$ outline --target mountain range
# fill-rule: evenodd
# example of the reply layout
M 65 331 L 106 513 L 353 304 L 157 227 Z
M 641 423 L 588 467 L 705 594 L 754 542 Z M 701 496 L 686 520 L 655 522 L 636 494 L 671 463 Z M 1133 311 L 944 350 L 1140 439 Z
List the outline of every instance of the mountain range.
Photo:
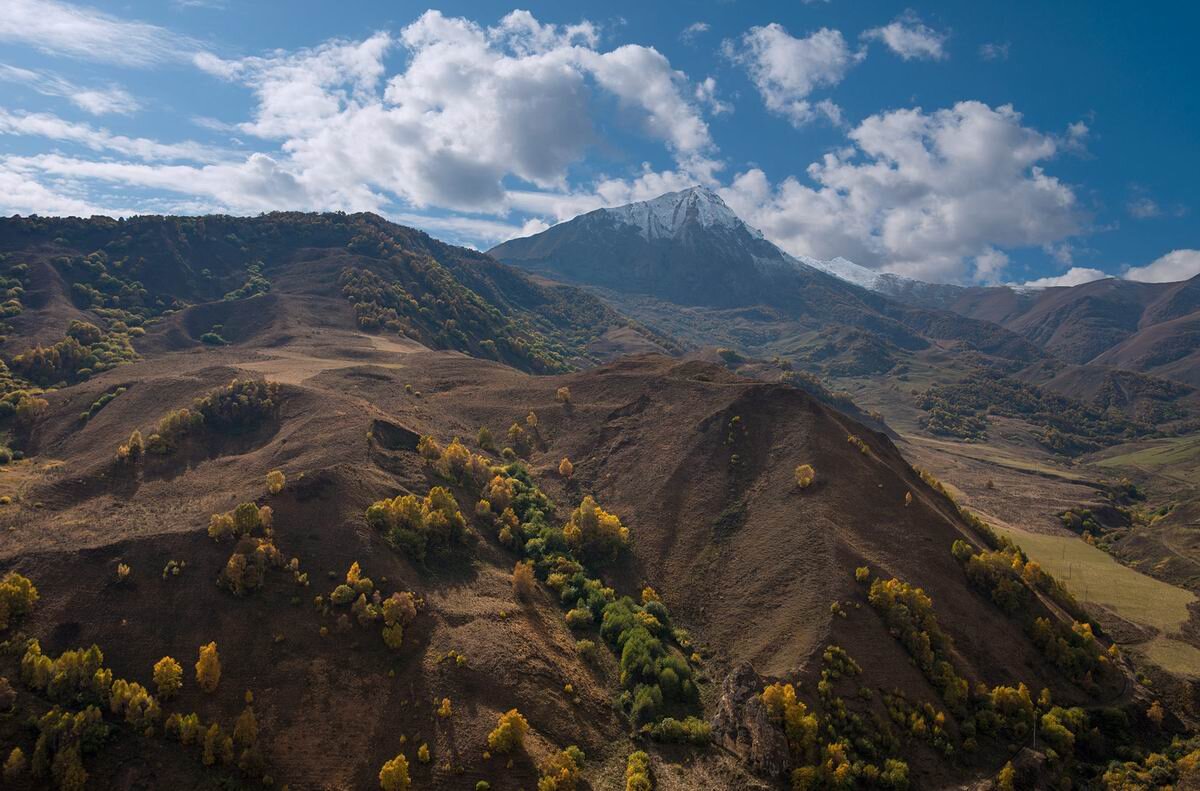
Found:
M 588 288 L 619 310 L 688 343 L 725 345 L 747 355 L 782 360 L 834 379 L 918 372 L 918 378 L 942 381 L 973 376 L 982 370 L 1051 391 L 1057 396 L 1102 410 L 1114 407 L 1143 422 L 1171 424 L 1193 413 L 1200 374 L 1200 277 L 1181 283 L 1150 284 L 1108 279 L 1070 288 L 965 287 L 930 283 L 875 272 L 841 258 L 825 261 L 789 255 L 741 220 L 717 194 L 700 186 L 643 202 L 590 212 L 530 237 L 507 241 L 488 252 L 499 260 L 560 281 Z
M 1098 466 L 1168 442 L 1172 461 L 1188 452 L 1191 386 L 1127 369 L 1069 363 L 1020 330 L 936 304 L 914 304 L 856 285 L 779 250 L 703 189 L 593 213 L 482 255 L 368 214 L 0 219 L 3 339 L 0 343 L 0 738 L 8 788 L 298 788 L 573 789 L 912 788 L 1109 786 L 1142 772 L 1188 777 L 1196 708 L 1189 652 L 1200 652 L 1188 502 L 1157 517 L 1134 509 L 1147 497 L 1136 482 L 1101 479 Z M 1066 550 L 1054 538 L 1136 581 L 1141 609 L 1092 597 L 1079 569 L 1060 580 L 1047 571 Z M 1187 295 L 1145 303 L 1155 317 L 1182 310 Z

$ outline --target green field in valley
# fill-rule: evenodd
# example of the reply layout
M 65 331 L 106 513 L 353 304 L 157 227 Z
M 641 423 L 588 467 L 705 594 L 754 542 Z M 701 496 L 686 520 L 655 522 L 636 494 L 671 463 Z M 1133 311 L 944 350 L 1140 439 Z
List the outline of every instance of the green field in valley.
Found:
M 1200 677 L 1200 650 L 1167 636 L 1178 631 L 1189 618 L 1188 605 L 1197 599 L 1194 594 L 1126 567 L 1104 552 L 1073 536 L 1040 534 L 1013 529 L 998 528 L 1021 546 L 1029 556 L 1062 582 L 1080 603 L 1102 605 L 1126 620 L 1158 630 L 1162 634 L 1149 643 L 1130 647 L 1170 671 Z

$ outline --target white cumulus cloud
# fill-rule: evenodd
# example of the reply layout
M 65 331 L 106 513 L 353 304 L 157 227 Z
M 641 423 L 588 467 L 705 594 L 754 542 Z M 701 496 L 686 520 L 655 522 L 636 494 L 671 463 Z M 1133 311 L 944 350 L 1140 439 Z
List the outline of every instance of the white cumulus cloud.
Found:
M 887 25 L 866 31 L 862 34 L 863 39 L 880 41 L 904 60 L 920 59 L 927 60 L 941 60 L 949 57 L 944 48 L 948 35 L 928 27 L 911 11 L 907 11 Z
M 1067 287 L 1080 285 L 1110 277 L 1107 273 L 1094 268 L 1078 267 L 1072 267 L 1062 275 L 1045 277 L 1028 281 L 1020 285 L 1031 288 Z
M 201 120 L 206 129 L 239 135 L 255 153 L 236 156 L 189 143 L 165 143 L 124 137 L 48 115 L 7 112 L 0 118 L 0 133 L 33 135 L 124 156 L 127 161 L 95 161 L 73 152 L 0 159 L 10 170 L 47 187 L 80 189 L 97 184 L 175 194 L 207 206 L 238 212 L 288 208 L 380 211 L 398 219 L 429 216 L 424 226 L 490 242 L 509 237 L 529 218 L 507 219 L 514 210 L 558 220 L 577 206 L 593 207 L 601 200 L 595 190 L 571 185 L 570 172 L 592 149 L 608 144 L 597 129 L 597 113 L 619 108 L 619 119 L 605 118 L 661 145 L 676 165 L 662 179 L 712 182 L 721 164 L 702 112 L 725 112 L 711 77 L 695 85 L 655 48 L 631 44 L 605 49 L 593 24 L 544 25 L 526 11 L 511 12 L 492 28 L 430 10 L 396 33 L 380 32 L 361 40 L 334 40 L 308 49 L 231 59 L 194 49 L 188 56 L 205 73 L 248 89 L 255 101 L 249 118 L 238 121 Z M 653 171 L 635 177 L 628 189 L 655 182 Z M 611 191 L 620 179 L 594 178 Z
M 994 249 L 1053 244 L 1080 231 L 1086 221 L 1071 186 L 1046 173 L 1042 166 L 1059 150 L 1056 138 L 1023 125 L 1020 114 L 1007 104 L 996 108 L 972 100 L 926 114 L 920 108 L 890 111 L 870 116 L 848 133 L 852 146 L 828 153 L 807 168 L 808 184 L 792 176 L 773 186 L 762 171 L 754 168 L 738 175 L 722 194 L 731 207 L 790 252 L 824 259 L 840 255 L 866 266 L 933 281 L 968 280 L 983 261 L 982 274 L 994 277 Z
M 1166 254 L 1145 266 L 1129 268 L 1124 274 L 1125 279 L 1146 282 L 1175 282 L 1189 279 L 1200 274 L 1200 250 L 1190 249 L 1177 249 Z
M 839 31 L 825 27 L 804 38 L 793 37 L 780 24 L 772 23 L 765 26 L 752 28 L 739 39 L 724 41 L 723 50 L 727 57 L 744 67 L 770 110 L 785 117 L 798 127 L 823 115 L 836 122 L 841 118 L 837 108 L 829 99 L 814 103 L 808 98 L 816 90 L 836 85 L 842 81 L 848 71 L 866 55 L 861 51 L 852 51 Z

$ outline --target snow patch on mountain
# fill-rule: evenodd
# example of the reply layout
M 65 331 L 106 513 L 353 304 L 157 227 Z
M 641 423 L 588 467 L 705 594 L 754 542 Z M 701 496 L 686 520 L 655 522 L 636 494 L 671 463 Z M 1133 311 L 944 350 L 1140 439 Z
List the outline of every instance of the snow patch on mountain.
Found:
M 644 239 L 674 238 L 690 219 L 705 228 L 719 228 L 733 230 L 743 229 L 753 237 L 761 239 L 763 234 L 744 223 L 724 202 L 716 193 L 702 186 L 696 186 L 685 190 L 665 194 L 651 200 L 599 210 L 619 223 L 636 227 Z
M 799 256 L 795 258 L 803 264 L 869 290 L 880 290 L 889 277 L 896 278 L 854 263 L 842 257 L 836 257 L 830 260 L 820 260 L 805 256 Z

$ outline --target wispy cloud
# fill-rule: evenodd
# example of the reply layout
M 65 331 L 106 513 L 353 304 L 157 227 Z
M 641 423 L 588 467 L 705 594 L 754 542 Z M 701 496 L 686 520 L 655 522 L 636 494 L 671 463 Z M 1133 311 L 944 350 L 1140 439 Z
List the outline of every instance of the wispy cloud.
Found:
M 152 24 L 126 20 L 89 8 L 55 0 L 5 0 L 0 19 L 0 40 L 29 46 L 46 53 L 80 59 L 140 67 L 188 57 L 200 47 L 193 40 Z
M 43 71 L 37 71 L 0 63 L 0 81 L 22 84 L 42 95 L 63 98 L 86 112 L 94 115 L 115 114 L 130 115 L 140 108 L 139 101 L 120 86 L 110 85 L 104 88 L 89 88 L 77 85 L 57 75 Z
M 81 123 L 70 122 L 52 114 L 12 112 L 0 108 L 0 135 L 31 136 L 80 145 L 94 151 L 107 151 L 147 161 L 185 160 L 213 162 L 228 158 L 221 150 L 193 142 L 166 144 L 145 138 L 134 138 L 113 134 L 104 129 Z
M 697 21 L 687 26 L 680 34 L 680 39 L 689 44 L 693 43 L 696 37 L 710 30 L 710 26 L 707 22 Z
M 988 42 L 981 45 L 979 49 L 979 55 L 982 60 L 989 61 L 1007 60 L 1009 56 L 1011 44 L 1007 41 L 1002 42 Z

